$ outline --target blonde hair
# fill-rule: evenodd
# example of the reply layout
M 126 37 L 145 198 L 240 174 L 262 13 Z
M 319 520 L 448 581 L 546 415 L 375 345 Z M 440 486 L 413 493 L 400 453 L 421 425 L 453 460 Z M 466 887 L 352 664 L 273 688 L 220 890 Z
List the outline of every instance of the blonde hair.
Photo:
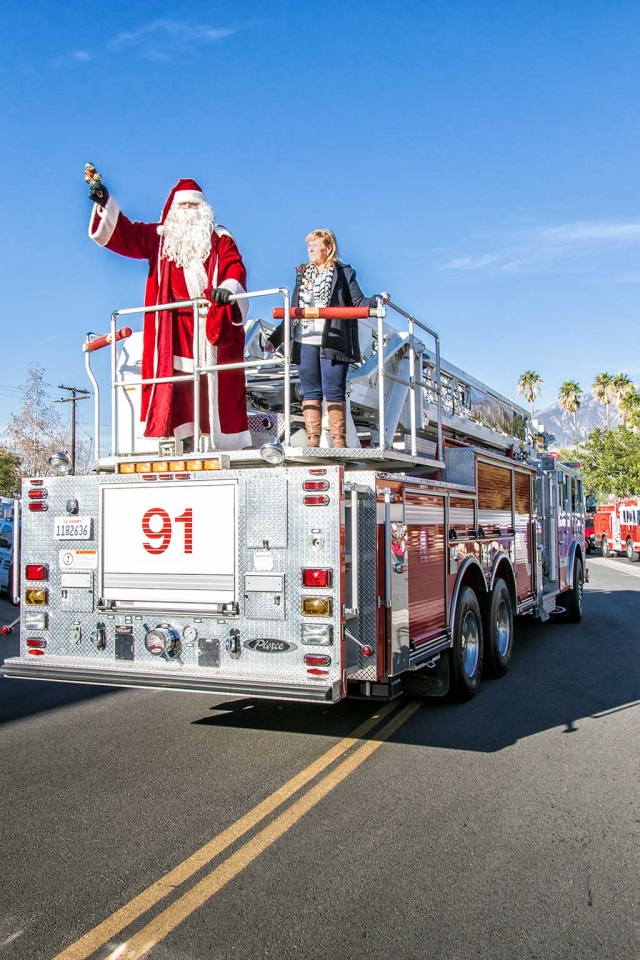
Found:
M 336 236 L 332 231 L 325 229 L 315 229 L 305 237 L 305 244 L 315 239 L 321 239 L 328 249 L 328 254 L 326 264 L 330 266 L 339 258 L 339 254 Z

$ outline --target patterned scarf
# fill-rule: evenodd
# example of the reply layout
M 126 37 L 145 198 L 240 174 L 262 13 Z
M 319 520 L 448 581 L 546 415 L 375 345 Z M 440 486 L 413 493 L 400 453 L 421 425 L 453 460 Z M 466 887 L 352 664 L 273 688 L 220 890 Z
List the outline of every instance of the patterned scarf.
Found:
M 300 290 L 298 307 L 306 307 L 309 303 L 304 295 L 314 291 L 314 287 L 318 278 L 318 273 L 314 264 L 310 262 L 303 266 L 300 275 Z M 335 266 L 333 264 L 325 270 L 319 285 L 319 291 L 316 287 L 315 298 L 315 307 L 325 307 L 329 305 L 334 271 Z

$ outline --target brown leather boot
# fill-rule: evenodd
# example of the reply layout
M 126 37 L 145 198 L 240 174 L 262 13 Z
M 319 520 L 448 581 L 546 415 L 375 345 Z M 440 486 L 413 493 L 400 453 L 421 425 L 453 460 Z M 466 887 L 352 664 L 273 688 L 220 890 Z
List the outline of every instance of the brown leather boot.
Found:
M 328 403 L 327 408 L 329 422 L 329 426 L 334 448 L 346 448 L 346 402 L 340 403 Z
M 304 424 L 307 435 L 307 447 L 320 447 L 322 411 L 322 401 L 318 400 L 303 401 L 302 403 Z

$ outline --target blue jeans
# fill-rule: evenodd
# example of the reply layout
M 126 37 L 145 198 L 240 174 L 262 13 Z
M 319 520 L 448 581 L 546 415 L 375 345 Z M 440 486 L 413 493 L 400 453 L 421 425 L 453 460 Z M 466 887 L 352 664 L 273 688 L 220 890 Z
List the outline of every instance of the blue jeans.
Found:
M 330 402 L 344 402 L 346 398 L 346 386 L 349 363 L 324 358 L 320 357 L 320 347 L 302 344 L 300 361 L 298 368 L 304 401 L 325 399 Z

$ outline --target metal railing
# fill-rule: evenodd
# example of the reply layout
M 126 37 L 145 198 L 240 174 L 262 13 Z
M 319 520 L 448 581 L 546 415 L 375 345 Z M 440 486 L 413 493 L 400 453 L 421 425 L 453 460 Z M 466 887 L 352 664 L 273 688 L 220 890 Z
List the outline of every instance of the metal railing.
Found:
M 283 297 L 286 321 L 284 325 L 284 356 L 277 355 L 261 360 L 222 364 L 200 364 L 200 327 L 199 320 L 201 308 L 210 309 L 211 301 L 201 298 L 151 306 L 128 308 L 114 311 L 111 316 L 110 334 L 101 338 L 92 333 L 87 334 L 83 347 L 85 354 L 85 366 L 95 391 L 94 424 L 94 448 L 98 460 L 101 452 L 100 435 L 100 389 L 90 365 L 90 354 L 104 346 L 110 346 L 111 387 L 111 457 L 118 456 L 118 414 L 117 391 L 131 385 L 117 376 L 117 342 L 132 334 L 129 328 L 117 329 L 117 321 L 119 317 L 188 309 L 193 311 L 193 373 L 163 377 L 143 378 L 136 381 L 136 386 L 151 386 L 164 383 L 182 383 L 190 381 L 193 386 L 194 452 L 201 452 L 200 409 L 200 375 L 233 369 L 244 369 L 269 366 L 282 366 L 284 371 L 285 445 L 289 445 L 291 432 L 290 405 L 290 291 L 283 287 L 233 295 L 229 296 L 229 303 L 251 298 L 279 295 Z
M 378 361 L 380 398 L 384 397 L 384 379 L 388 378 L 408 387 L 410 394 L 411 451 L 413 457 L 417 456 L 416 411 L 416 387 L 422 388 L 425 392 L 431 387 L 422 378 L 416 376 L 415 326 L 434 338 L 435 346 L 435 360 L 437 420 L 437 454 L 436 459 L 441 460 L 443 451 L 442 428 L 442 393 L 440 355 L 440 338 L 438 334 L 391 301 L 387 301 L 389 307 L 409 321 L 409 381 L 384 372 L 384 360 L 382 347 L 383 341 L 383 331 L 384 307 L 379 305 L 376 314 L 378 321 Z M 381 436 L 384 440 L 384 403 L 380 404 L 381 423 L 380 428 Z
M 95 390 L 94 424 L 94 446 L 96 458 L 100 459 L 100 388 L 91 368 L 90 357 L 92 352 L 105 346 L 110 346 L 111 388 L 111 457 L 118 456 L 118 412 L 117 391 L 129 387 L 131 383 L 117 376 L 117 342 L 131 335 L 130 327 L 117 330 L 118 317 L 192 309 L 194 319 L 193 342 L 193 373 L 163 377 L 143 378 L 135 381 L 136 386 L 153 386 L 157 384 L 191 382 L 193 391 L 194 452 L 201 453 L 200 408 L 200 376 L 205 374 L 234 369 L 246 370 L 273 366 L 282 367 L 284 372 L 284 444 L 289 447 L 291 438 L 291 322 L 291 315 L 304 315 L 305 309 L 291 308 L 289 289 L 282 287 L 245 293 L 229 296 L 230 303 L 245 299 L 278 295 L 283 297 L 284 306 L 273 310 L 273 317 L 283 320 L 283 355 L 278 353 L 268 358 L 221 364 L 200 363 L 200 311 L 211 307 L 210 301 L 200 298 L 166 304 L 122 309 L 112 312 L 110 334 L 104 336 L 88 333 L 84 345 L 86 371 Z M 417 389 L 435 392 L 437 404 L 437 441 L 436 460 L 442 460 L 442 395 L 439 335 L 393 302 L 388 301 L 388 306 L 408 321 L 409 379 L 404 379 L 385 370 L 385 337 L 384 322 L 386 310 L 381 299 L 375 308 L 319 308 L 313 313 L 320 318 L 325 314 L 355 321 L 366 316 L 377 318 L 378 412 L 379 450 L 388 449 L 385 433 L 385 381 L 390 380 L 405 386 L 409 392 L 411 455 L 417 458 Z M 416 373 L 416 327 L 433 337 L 435 344 L 435 388 Z

